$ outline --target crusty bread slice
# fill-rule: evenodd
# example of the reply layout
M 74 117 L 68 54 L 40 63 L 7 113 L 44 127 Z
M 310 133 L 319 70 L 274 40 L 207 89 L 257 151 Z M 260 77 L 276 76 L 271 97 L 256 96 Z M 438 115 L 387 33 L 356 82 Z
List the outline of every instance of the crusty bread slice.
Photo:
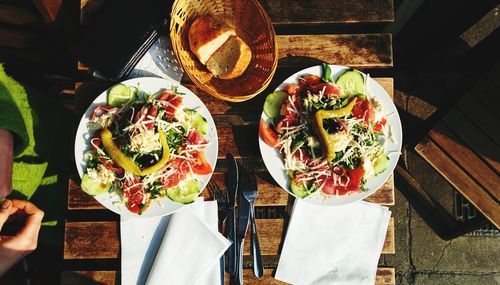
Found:
M 201 63 L 205 65 L 209 58 L 232 36 L 236 35 L 235 30 L 223 22 L 217 21 L 207 16 L 203 16 L 196 19 L 190 26 L 188 36 L 190 48 L 193 53 L 197 56 Z
M 252 52 L 247 44 L 237 36 L 232 36 L 217 50 L 207 62 L 206 67 L 217 77 L 223 79 L 230 79 L 238 77 L 243 74 L 250 62 L 252 57 Z

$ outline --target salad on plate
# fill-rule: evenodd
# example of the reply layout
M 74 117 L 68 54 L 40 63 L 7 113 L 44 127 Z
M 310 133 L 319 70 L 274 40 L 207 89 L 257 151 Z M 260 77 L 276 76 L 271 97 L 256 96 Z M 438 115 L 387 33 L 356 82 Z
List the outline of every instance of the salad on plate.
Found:
M 207 133 L 207 120 L 198 110 L 188 108 L 183 104 L 184 94 L 177 87 L 165 88 L 151 95 L 140 88 L 120 83 L 110 88 L 107 94 L 107 105 L 96 105 L 87 123 L 88 131 L 93 132 L 90 141 L 91 148 L 84 153 L 83 158 L 86 166 L 81 185 L 82 190 L 93 196 L 106 193 L 118 198 L 119 203 L 123 203 L 130 212 L 141 215 L 146 211 L 153 201 L 167 197 L 172 201 L 185 204 L 193 202 L 199 194 L 202 185 L 198 177 L 212 173 L 212 166 L 206 159 L 204 151 L 209 144 Z
M 368 191 L 367 182 L 370 178 L 378 176 L 388 168 L 390 154 L 385 148 L 386 143 L 394 140 L 392 129 L 387 124 L 388 119 L 384 107 L 371 92 L 368 83 L 369 76 L 352 69 L 346 69 L 334 79 L 329 65 L 322 64 L 322 76 L 314 75 L 301 75 L 296 82 L 284 85 L 282 89 L 268 95 L 264 104 L 264 113 L 259 126 L 260 136 L 263 142 L 277 151 L 283 162 L 283 171 L 287 177 L 289 189 L 295 196 L 302 198 L 318 197 L 323 200 Z M 269 158 L 264 158 L 267 166 Z

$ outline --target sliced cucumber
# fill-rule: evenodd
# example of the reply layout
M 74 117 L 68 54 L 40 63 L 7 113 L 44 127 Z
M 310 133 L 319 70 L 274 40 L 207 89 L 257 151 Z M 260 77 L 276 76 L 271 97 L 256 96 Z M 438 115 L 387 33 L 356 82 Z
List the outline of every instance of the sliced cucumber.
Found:
M 89 177 L 89 175 L 85 173 L 82 177 L 81 187 L 84 192 L 90 195 L 94 196 L 99 195 L 105 193 L 110 189 L 111 185 L 111 183 L 105 184 Z
M 202 135 L 206 135 L 207 129 L 207 121 L 200 113 L 195 110 L 189 109 L 188 109 L 184 111 L 187 114 L 191 121 L 191 126 L 192 126 L 199 131 Z
M 300 198 L 304 198 L 309 195 L 308 191 L 305 189 L 303 185 L 299 185 L 292 181 L 291 184 L 291 189 L 292 193 L 293 193 Z
M 274 118 L 278 116 L 280 112 L 281 107 L 284 101 L 287 99 L 288 95 L 285 91 L 278 91 L 268 95 L 266 98 L 263 109 L 265 114 L 270 118 Z
M 338 77 L 336 83 L 338 87 L 340 87 L 343 96 L 348 97 L 358 95 L 364 93 L 364 77 L 359 71 L 355 70 L 348 70 Z
M 179 186 L 174 187 L 167 189 L 167 196 L 172 200 L 176 202 L 186 204 L 194 202 L 195 200 L 198 196 L 200 191 L 198 182 L 194 180 L 190 180 L 190 181 L 185 182 L 182 188 Z
M 374 163 L 374 168 L 375 174 L 378 174 L 384 172 L 387 168 L 389 160 L 389 158 L 385 153 L 381 153 L 377 158 Z
M 132 99 L 133 95 L 137 92 L 133 92 L 130 88 L 125 85 L 120 83 L 113 86 L 109 91 L 107 97 L 107 101 L 108 105 L 116 107 L 129 102 Z

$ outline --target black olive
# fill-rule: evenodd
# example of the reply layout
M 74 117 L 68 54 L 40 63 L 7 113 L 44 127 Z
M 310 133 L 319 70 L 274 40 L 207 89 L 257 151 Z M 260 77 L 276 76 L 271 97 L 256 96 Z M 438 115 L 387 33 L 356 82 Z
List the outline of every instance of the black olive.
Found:
M 135 162 L 136 161 L 140 166 L 141 167 L 148 167 L 153 165 L 158 161 L 154 155 L 148 154 L 146 154 L 136 158 Z
M 340 131 L 341 128 L 339 123 L 338 123 L 336 119 L 333 118 L 323 119 L 323 127 L 328 133 L 333 134 Z

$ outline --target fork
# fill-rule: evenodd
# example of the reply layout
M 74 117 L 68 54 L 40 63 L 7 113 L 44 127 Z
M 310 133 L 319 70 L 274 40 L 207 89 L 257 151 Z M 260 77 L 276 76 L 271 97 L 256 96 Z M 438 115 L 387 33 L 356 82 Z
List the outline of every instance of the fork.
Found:
M 218 186 L 216 182 L 211 180 L 207 185 L 208 189 L 212 196 L 216 199 L 218 206 L 218 220 L 219 232 L 223 233 L 223 226 L 224 222 L 227 217 L 228 213 L 229 203 L 227 193 L 224 193 Z M 225 268 L 224 261 L 224 255 L 222 255 L 220 259 L 220 272 L 221 284 L 224 285 L 225 281 L 224 276 L 225 278 L 224 269 Z
M 245 176 L 243 181 L 248 181 L 248 186 L 243 189 L 242 193 L 245 199 L 249 202 L 250 206 L 251 233 L 251 254 L 253 257 L 253 270 L 254 274 L 257 278 L 261 278 L 263 275 L 263 267 L 261 257 L 257 231 L 255 219 L 255 214 L 254 203 L 258 195 L 258 192 L 255 175 L 254 171 L 249 168 L 248 167 L 244 173 Z

